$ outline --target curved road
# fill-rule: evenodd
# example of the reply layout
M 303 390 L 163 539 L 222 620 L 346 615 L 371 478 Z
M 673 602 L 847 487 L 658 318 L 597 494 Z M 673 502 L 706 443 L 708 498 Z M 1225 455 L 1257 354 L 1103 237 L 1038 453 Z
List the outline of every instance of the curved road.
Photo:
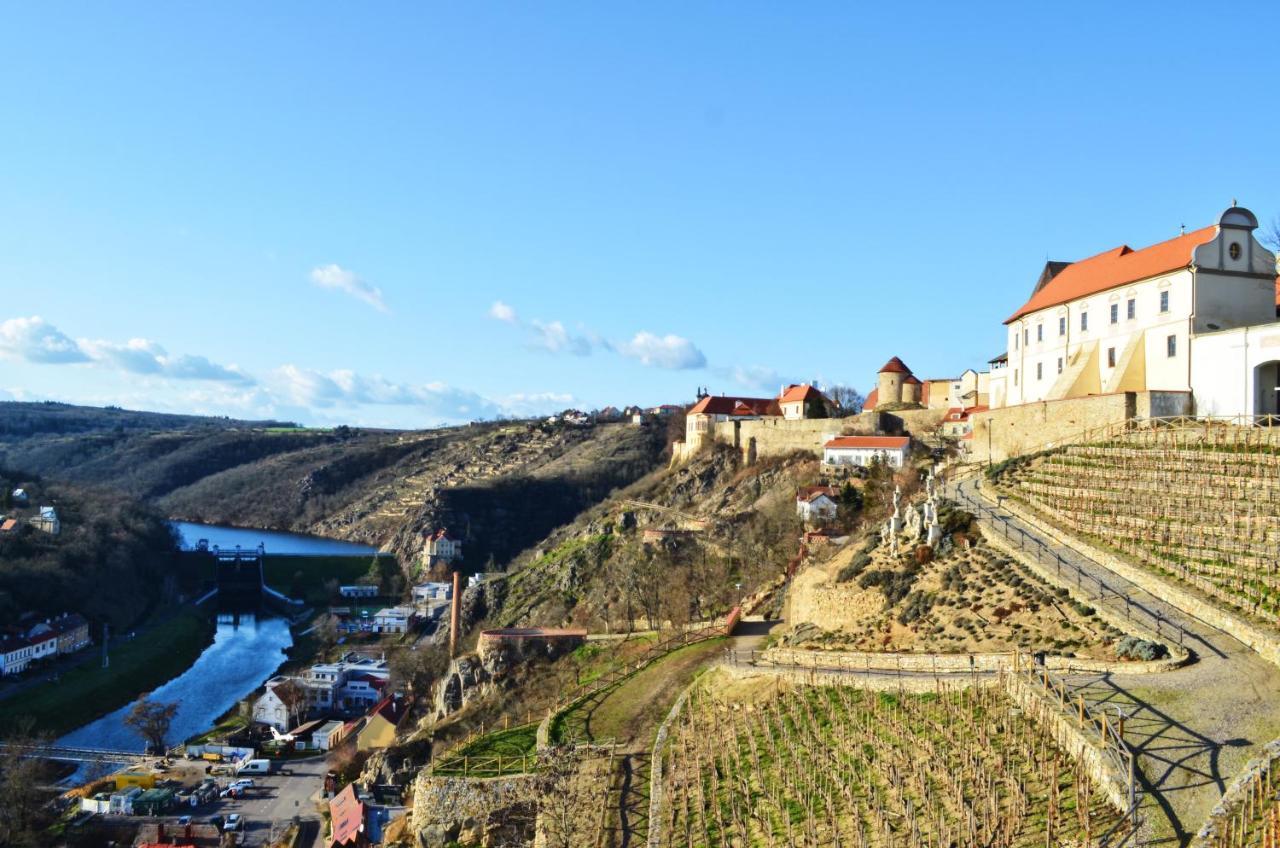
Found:
M 1051 551 L 1174 625 L 1185 629 L 1185 645 L 1195 654 L 1195 661 L 1177 670 L 1160 674 L 1072 675 L 1065 679 L 1093 708 L 1126 714 L 1126 739 L 1139 755 L 1140 776 L 1155 805 L 1144 810 L 1154 828 L 1153 844 L 1185 844 L 1202 825 L 1228 784 L 1250 759 L 1260 753 L 1261 746 L 1280 735 L 1280 670 L 1236 639 L 1138 587 L 1083 554 L 1047 538 L 993 502 L 972 478 L 948 484 L 943 492 L 959 502 L 965 496 L 980 500 L 996 511 L 995 519 L 984 515 L 980 523 L 993 530 L 1004 523 L 1044 542 Z M 1125 598 L 1108 595 L 1094 603 L 1125 615 Z

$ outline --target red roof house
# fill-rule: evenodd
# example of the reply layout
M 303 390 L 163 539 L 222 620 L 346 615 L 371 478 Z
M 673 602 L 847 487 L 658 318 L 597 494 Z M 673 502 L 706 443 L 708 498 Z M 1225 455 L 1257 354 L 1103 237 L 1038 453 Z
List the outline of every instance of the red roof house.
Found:
M 341 846 L 360 846 L 367 845 L 368 841 L 364 831 L 364 805 L 356 798 L 353 784 L 349 784 L 330 800 L 331 829 L 330 848 Z

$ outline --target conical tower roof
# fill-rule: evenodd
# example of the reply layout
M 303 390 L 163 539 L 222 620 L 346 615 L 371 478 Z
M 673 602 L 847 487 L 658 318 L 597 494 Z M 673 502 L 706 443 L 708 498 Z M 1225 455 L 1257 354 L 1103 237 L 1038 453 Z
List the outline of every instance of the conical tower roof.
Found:
M 911 370 L 896 356 L 888 361 L 879 371 L 879 373 L 901 373 L 910 374 Z

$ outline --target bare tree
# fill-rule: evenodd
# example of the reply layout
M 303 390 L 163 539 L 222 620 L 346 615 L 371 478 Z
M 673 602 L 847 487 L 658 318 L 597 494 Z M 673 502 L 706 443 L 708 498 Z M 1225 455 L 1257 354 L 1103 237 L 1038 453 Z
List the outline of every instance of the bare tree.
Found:
M 1273 251 L 1280 252 L 1280 217 L 1276 217 L 1265 227 L 1260 235 L 1260 241 Z
M 296 727 L 307 710 L 307 700 L 305 688 L 294 679 L 288 679 L 273 687 L 272 691 L 285 708 L 291 727 Z
M 0 758 L 0 845 L 13 846 L 34 846 L 40 844 L 40 832 L 49 822 L 47 803 L 53 795 L 45 787 L 50 781 L 48 762 L 32 756 L 40 747 L 51 741 L 36 734 L 33 721 L 29 719 L 20 719 L 12 733 L 5 738 L 5 747 Z
M 125 725 L 133 729 L 146 740 L 148 751 L 162 753 L 167 749 L 166 740 L 172 721 L 178 710 L 178 704 L 174 702 L 161 702 L 149 700 L 148 695 L 144 694 L 136 701 L 124 720 Z
M 417 695 L 424 696 L 429 693 L 434 682 L 445 675 L 449 668 L 450 661 L 445 647 L 440 645 L 431 645 L 423 644 L 399 650 L 390 656 L 389 663 L 392 687 Z
M 863 394 L 853 387 L 842 385 L 837 385 L 829 388 L 826 392 L 827 397 L 836 404 L 838 408 L 836 415 L 840 417 L 846 417 L 860 413 L 865 403 L 865 398 Z

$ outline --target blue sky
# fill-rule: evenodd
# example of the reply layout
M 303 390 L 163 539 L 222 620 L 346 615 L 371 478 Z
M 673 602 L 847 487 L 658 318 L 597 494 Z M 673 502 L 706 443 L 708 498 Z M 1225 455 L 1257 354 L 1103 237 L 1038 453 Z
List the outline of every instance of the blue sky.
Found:
M 855 5 L 810 3 L 242 4 L 6 4 L 0 19 L 0 396 L 365 425 L 424 426 L 488 415 L 690 400 L 699 385 L 724 393 L 776 393 L 779 382 L 810 379 L 869 388 L 880 363 L 898 354 L 922 377 L 948 376 L 1001 351 L 1001 321 L 1025 299 L 1046 258 L 1078 259 L 1121 243 L 1144 245 L 1214 221 L 1234 196 L 1268 222 L 1280 214 L 1277 6 L 1239 2 L 1214 13 L 1201 4 Z

